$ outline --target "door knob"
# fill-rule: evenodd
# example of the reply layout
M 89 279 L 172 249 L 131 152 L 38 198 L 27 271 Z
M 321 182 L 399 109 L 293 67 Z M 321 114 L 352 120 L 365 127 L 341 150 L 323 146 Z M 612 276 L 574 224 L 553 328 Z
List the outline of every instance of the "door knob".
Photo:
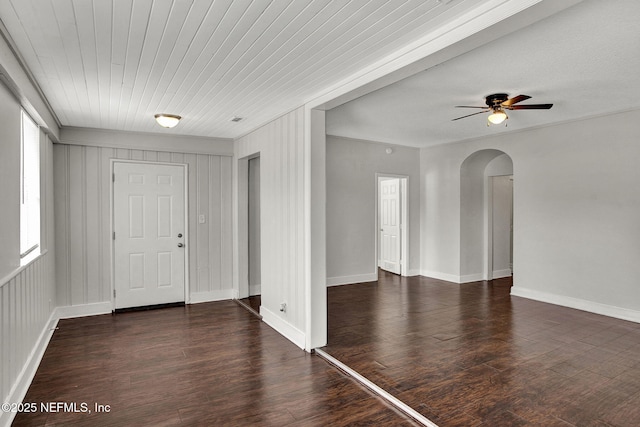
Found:
M 177 237 L 180 238 L 183 236 L 182 233 L 179 233 Z
M 184 246 L 183 243 L 178 243 L 178 247 L 181 248 Z

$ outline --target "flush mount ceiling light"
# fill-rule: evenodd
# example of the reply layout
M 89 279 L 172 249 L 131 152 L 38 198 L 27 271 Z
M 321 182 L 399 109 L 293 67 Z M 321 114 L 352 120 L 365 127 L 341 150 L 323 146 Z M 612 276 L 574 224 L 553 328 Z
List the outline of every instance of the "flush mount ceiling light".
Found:
M 179 122 L 182 116 L 177 115 L 161 113 L 161 114 L 154 114 L 155 119 L 160 126 L 167 128 L 172 128 L 176 126 Z

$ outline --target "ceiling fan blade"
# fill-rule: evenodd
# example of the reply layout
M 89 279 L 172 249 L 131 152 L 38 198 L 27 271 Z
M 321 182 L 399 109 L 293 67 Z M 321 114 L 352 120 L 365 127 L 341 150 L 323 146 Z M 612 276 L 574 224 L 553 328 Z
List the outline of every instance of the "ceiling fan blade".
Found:
M 456 106 L 453 108 L 474 108 L 489 109 L 487 106 Z
M 538 109 L 548 109 L 552 108 L 553 104 L 531 104 L 527 105 L 519 105 L 507 107 L 508 109 L 513 110 L 517 110 Z
M 520 102 L 531 98 L 530 96 L 526 95 L 519 95 L 501 103 L 502 106 L 508 107 Z
M 453 119 L 451 120 L 454 121 L 468 117 L 476 115 L 481 114 L 488 112 L 489 111 L 480 111 L 482 112 L 478 112 L 467 115 Z

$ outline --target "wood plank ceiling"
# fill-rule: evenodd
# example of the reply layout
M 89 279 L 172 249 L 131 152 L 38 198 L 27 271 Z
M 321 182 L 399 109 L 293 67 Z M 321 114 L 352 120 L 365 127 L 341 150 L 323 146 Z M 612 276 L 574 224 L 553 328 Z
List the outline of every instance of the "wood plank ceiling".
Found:
M 159 132 L 152 115 L 161 112 L 183 115 L 184 120 L 172 132 L 188 135 L 220 137 L 236 137 L 285 112 L 301 105 L 312 95 L 478 6 L 477 0 L 370 0 L 364 1 L 308 0 L 1 0 L 0 18 L 63 126 L 69 126 L 150 132 Z M 237 123 L 229 121 L 235 115 L 246 119 Z

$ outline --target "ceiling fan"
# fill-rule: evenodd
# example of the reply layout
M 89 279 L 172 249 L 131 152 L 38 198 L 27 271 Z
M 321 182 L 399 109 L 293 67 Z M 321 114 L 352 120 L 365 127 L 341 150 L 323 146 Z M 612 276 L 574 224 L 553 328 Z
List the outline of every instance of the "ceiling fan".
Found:
M 456 108 L 479 108 L 484 110 L 479 112 L 452 119 L 453 121 L 483 113 L 492 112 L 488 117 L 487 127 L 491 124 L 500 124 L 509 118 L 504 110 L 550 109 L 554 104 L 540 104 L 514 105 L 532 97 L 525 95 L 519 95 L 509 99 L 508 94 L 502 93 L 497 93 L 486 96 L 486 106 L 456 106 Z

